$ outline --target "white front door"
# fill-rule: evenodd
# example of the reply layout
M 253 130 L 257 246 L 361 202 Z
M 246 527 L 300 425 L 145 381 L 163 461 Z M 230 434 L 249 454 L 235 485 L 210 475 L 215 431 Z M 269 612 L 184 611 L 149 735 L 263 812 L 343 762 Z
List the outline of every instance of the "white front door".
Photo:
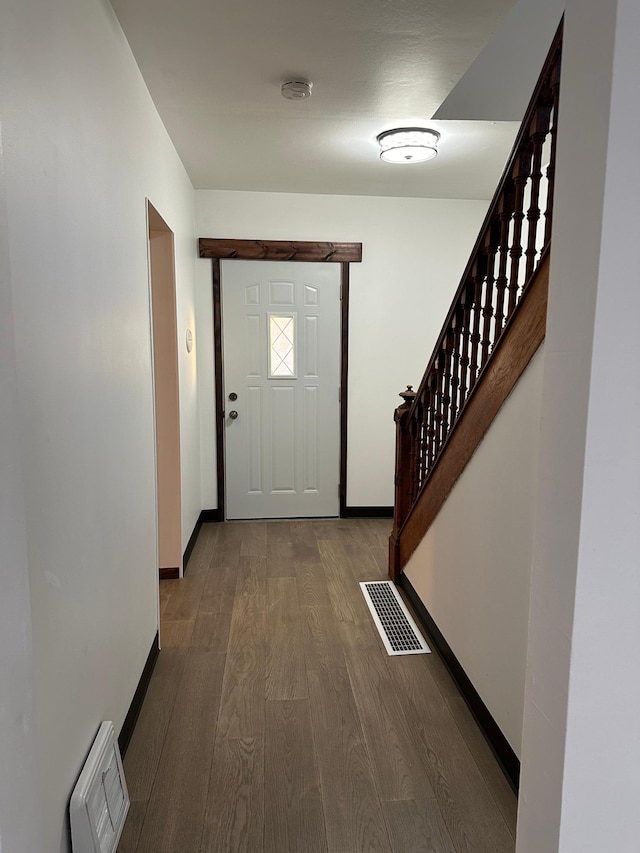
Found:
M 335 516 L 339 515 L 340 383 L 340 268 L 339 264 L 223 260 L 221 271 L 224 361 L 226 497 L 228 519 Z

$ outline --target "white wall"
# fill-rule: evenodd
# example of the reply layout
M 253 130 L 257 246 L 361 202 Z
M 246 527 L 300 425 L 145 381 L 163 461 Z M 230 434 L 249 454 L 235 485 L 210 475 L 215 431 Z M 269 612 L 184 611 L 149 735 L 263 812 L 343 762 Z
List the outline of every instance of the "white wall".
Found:
M 397 394 L 409 384 L 418 385 L 487 209 L 487 202 L 471 201 L 217 191 L 196 191 L 196 226 L 200 237 L 353 241 L 363 243 L 363 263 L 351 265 L 350 294 L 347 505 L 354 506 L 390 506 L 393 502 L 394 427 L 393 410 L 401 402 Z M 198 361 L 202 365 L 201 378 L 202 493 L 204 507 L 216 506 L 211 313 L 211 261 L 198 261 Z
M 436 111 L 433 118 L 445 120 L 482 121 L 522 121 L 562 16 L 564 9 L 564 0 L 516 0 L 487 43 Z
M 640 171 L 637 164 L 637 140 L 640 133 L 640 52 L 640 7 L 636 0 L 567 0 L 566 8 L 548 316 L 542 404 L 539 492 L 534 540 L 530 627 L 517 842 L 518 853 L 603 853 L 631 853 L 639 849 L 640 732 L 639 726 L 640 570 L 640 383 L 636 372 L 640 357 L 640 339 L 633 327 L 640 312 L 640 275 L 637 261 L 640 226 Z
M 110 5 L 104 0 L 22 0 L 3 4 L 0 34 L 0 110 L 6 175 L 9 255 L 15 325 L 19 411 L 19 453 L 14 452 L 15 436 L 0 436 L 0 454 L 11 454 L 9 475 L 19 486 L 16 461 L 23 463 L 25 513 L 19 513 L 19 494 L 6 510 L 17 514 L 11 560 L 17 577 L 11 596 L 18 601 L 22 631 L 2 653 L 18 655 L 17 701 L 24 704 L 23 726 L 35 748 L 44 843 L 13 844 L 21 811 L 1 812 L 4 853 L 68 850 L 64 823 L 68 797 L 101 719 L 111 719 L 121 727 L 157 628 L 157 582 L 151 362 L 145 197 L 149 198 L 175 234 L 179 334 L 194 317 L 194 266 L 193 189 L 153 106 Z M 190 533 L 199 511 L 199 446 L 195 360 L 180 349 L 184 532 Z M 0 767 L 2 786 L 20 777 L 22 767 L 14 753 Z M 27 579 L 19 537 L 26 520 Z M 29 686 L 33 692 L 34 722 L 29 719 Z M 33 678 L 28 674 L 31 644 Z M 3 576 L 2 616 L 6 602 Z M 25 601 L 28 580 L 30 604 Z
M 17 387 L 14 341 L 13 314 L 8 251 L 4 162 L 0 127 L 0 544 L 0 831 L 2 835 L 0 846 L 7 853 L 14 851 L 36 851 L 44 849 L 39 816 L 39 800 L 36 788 L 34 755 L 33 670 L 26 534 Z
M 544 344 L 537 352 L 501 410 L 404 571 L 518 757 L 521 751 L 533 528 L 537 481 L 538 444 Z
M 186 333 L 189 328 L 195 340 L 196 313 L 195 264 L 197 260 L 197 242 L 195 238 L 193 189 L 173 148 L 167 138 L 167 143 L 170 147 L 175 175 L 167 177 L 169 181 L 178 178 L 181 186 L 176 198 L 166 202 L 169 219 L 159 210 L 174 232 L 175 238 L 174 246 L 176 269 L 176 305 L 180 409 L 180 458 L 182 485 L 181 494 L 182 538 L 182 549 L 183 553 L 202 510 L 201 491 L 200 424 L 197 349 L 195 344 L 190 354 L 186 349 Z M 151 203 L 157 204 L 150 195 Z

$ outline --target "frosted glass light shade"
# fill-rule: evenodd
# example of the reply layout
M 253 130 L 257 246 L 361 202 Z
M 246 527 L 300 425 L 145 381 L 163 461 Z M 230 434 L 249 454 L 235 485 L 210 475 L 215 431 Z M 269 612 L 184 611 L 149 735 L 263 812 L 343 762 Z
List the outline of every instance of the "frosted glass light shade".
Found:
M 423 162 L 434 158 L 437 154 L 437 147 L 440 135 L 437 131 L 422 128 L 401 128 L 384 132 L 378 135 L 377 140 L 380 147 L 380 158 L 387 162 L 401 164 Z

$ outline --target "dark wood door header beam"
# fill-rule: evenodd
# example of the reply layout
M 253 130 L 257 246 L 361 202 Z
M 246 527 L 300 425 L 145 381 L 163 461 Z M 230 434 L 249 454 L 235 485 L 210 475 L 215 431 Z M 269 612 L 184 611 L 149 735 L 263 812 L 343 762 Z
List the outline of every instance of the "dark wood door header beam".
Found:
M 362 261 L 362 243 L 337 242 L 251 240 L 199 238 L 199 257 L 219 260 L 227 259 L 250 260 L 285 261 L 356 263 Z

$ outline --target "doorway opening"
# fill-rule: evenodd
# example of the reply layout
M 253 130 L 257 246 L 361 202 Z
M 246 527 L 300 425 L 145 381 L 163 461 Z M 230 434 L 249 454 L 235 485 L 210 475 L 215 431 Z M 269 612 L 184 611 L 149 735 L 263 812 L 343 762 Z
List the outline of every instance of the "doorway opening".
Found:
M 153 372 L 157 524 L 159 578 L 164 579 L 181 577 L 182 571 L 181 492 L 179 390 L 174 242 L 174 234 L 152 204 L 147 201 Z
M 223 326 L 221 288 L 221 260 L 297 261 L 340 264 L 340 339 L 337 345 L 339 349 L 339 477 L 338 494 L 339 513 L 342 518 L 348 514 L 346 504 L 347 478 L 347 393 L 348 359 L 349 285 L 350 263 L 362 261 L 362 243 L 338 243 L 299 241 L 226 240 L 211 238 L 201 238 L 199 242 L 200 257 L 212 259 L 215 381 L 218 502 L 217 516 L 220 521 L 226 519 L 225 468 L 225 412 L 223 352 Z

